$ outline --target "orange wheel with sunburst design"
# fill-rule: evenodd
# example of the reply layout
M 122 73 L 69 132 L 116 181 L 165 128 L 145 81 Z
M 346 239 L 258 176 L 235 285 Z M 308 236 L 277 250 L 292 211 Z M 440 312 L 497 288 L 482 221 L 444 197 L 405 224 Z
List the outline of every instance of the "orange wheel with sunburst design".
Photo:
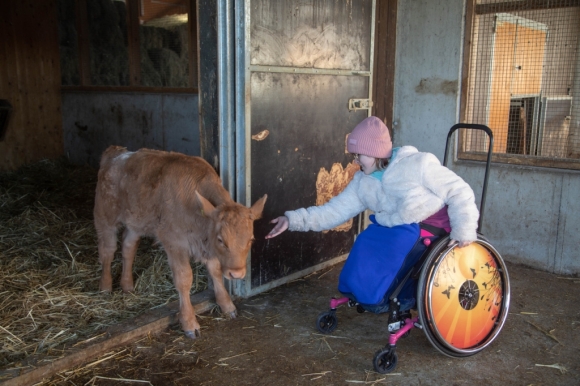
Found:
M 441 240 L 431 251 L 425 262 L 419 281 L 418 296 L 419 315 L 428 338 L 438 350 L 447 355 L 457 357 L 473 355 L 488 346 L 500 332 L 508 313 L 510 292 L 508 274 L 504 262 L 498 252 L 483 238 L 479 237 L 477 241 L 464 248 L 446 247 L 449 239 Z

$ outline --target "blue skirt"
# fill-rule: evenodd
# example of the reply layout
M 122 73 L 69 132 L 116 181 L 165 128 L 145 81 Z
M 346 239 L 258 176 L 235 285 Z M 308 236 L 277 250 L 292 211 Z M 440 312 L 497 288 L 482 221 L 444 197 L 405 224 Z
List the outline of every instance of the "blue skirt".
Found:
M 407 256 L 419 239 L 420 229 L 418 224 L 411 224 L 392 227 L 385 227 L 378 224 L 372 214 L 369 219 L 373 222 L 358 236 L 340 274 L 338 289 L 341 293 L 352 298 L 362 305 L 374 306 L 383 304 L 387 292 L 398 277 L 405 274 L 400 272 Z

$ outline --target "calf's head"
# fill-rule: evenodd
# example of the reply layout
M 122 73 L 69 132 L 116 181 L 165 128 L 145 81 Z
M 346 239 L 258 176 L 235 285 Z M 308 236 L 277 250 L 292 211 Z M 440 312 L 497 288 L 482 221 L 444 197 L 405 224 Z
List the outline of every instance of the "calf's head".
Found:
M 265 195 L 257 201 L 249 208 L 235 202 L 214 206 L 196 191 L 197 198 L 201 206 L 203 215 L 209 219 L 207 246 L 210 255 L 219 260 L 222 268 L 223 276 L 229 279 L 241 279 L 245 277 L 247 256 L 254 238 L 253 233 L 253 222 L 261 217 L 267 196 Z

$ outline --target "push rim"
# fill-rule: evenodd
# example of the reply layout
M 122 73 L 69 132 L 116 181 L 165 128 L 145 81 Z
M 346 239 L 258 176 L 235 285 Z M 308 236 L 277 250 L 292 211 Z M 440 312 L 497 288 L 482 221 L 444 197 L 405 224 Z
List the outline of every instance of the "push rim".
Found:
M 463 357 L 473 355 L 487 347 L 497 336 L 501 330 L 507 317 L 510 299 L 510 289 L 508 272 L 504 262 L 497 250 L 479 235 L 478 240 L 465 248 L 448 247 L 449 237 L 444 238 L 437 243 L 429 254 L 423 266 L 419 280 L 417 298 L 419 317 L 422 322 L 426 336 L 436 349 L 446 355 L 453 357 Z

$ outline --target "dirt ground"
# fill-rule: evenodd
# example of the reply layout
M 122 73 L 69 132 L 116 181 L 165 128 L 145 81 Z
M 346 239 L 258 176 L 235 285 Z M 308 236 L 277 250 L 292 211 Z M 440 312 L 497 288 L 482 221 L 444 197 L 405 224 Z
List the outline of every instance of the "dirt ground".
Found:
M 129 384 L 176 385 L 335 385 L 358 384 L 453 385 L 580 385 L 580 278 L 564 277 L 508 263 L 511 287 L 511 304 L 507 320 L 499 337 L 482 352 L 468 358 L 450 358 L 438 352 L 429 342 L 421 330 L 413 329 L 409 337 L 400 340 L 398 346 L 398 365 L 392 374 L 384 375 L 373 372 L 373 354 L 387 343 L 386 314 L 357 313 L 355 309 L 342 306 L 338 311 L 338 328 L 330 335 L 319 334 L 315 326 L 316 315 L 328 309 L 328 299 L 337 295 L 336 286 L 341 264 L 253 297 L 236 301 L 240 317 L 226 321 L 215 311 L 199 316 L 203 335 L 196 340 L 187 340 L 177 326 L 119 347 L 99 358 L 93 358 L 83 365 L 61 373 L 42 383 L 46 385 L 119 385 Z

